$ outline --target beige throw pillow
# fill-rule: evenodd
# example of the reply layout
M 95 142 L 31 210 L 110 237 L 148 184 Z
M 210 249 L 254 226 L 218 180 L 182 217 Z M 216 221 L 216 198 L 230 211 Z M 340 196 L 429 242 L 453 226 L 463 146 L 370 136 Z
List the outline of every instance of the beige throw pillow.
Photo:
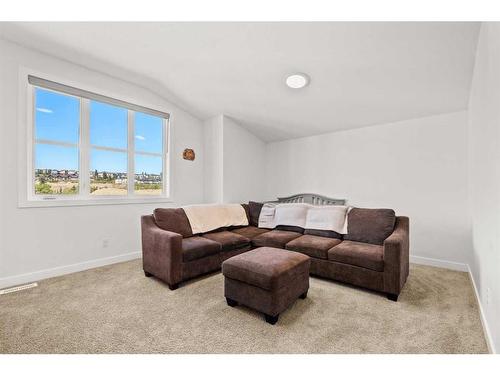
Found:
M 298 203 L 287 203 L 283 204 L 279 204 L 276 206 L 275 217 L 275 226 L 292 226 L 294 227 L 305 228 L 307 212 L 313 206 L 308 204 Z
M 347 234 L 347 215 L 349 207 L 345 206 L 315 206 L 308 209 L 305 226 L 306 229 L 334 231 L 341 234 Z

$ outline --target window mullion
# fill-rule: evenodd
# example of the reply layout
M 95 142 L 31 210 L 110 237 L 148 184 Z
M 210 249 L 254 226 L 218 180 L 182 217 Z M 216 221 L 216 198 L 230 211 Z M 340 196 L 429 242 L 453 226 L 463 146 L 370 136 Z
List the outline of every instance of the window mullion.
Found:
M 138 155 L 154 156 L 159 157 L 163 157 L 163 153 L 150 152 L 142 151 L 135 151 L 135 154 Z
M 27 158 L 28 162 L 27 181 L 29 181 L 27 195 L 28 199 L 32 199 L 36 196 L 35 179 L 35 169 L 36 165 L 35 156 L 35 109 L 37 104 L 36 101 L 35 91 L 34 87 L 30 85 L 28 88 L 28 122 L 29 126 L 27 127 L 28 145 L 28 149 Z
M 34 142 L 37 144 L 42 144 L 59 146 L 72 148 L 77 147 L 79 147 L 80 143 L 74 143 L 58 141 L 54 141 L 50 140 L 37 138 Z M 81 140 L 81 125 L 79 134 L 80 133 L 79 137 Z M 82 115 L 81 117 L 80 115 L 80 123 L 81 121 Z
M 91 147 L 92 149 L 108 151 L 119 152 L 128 152 L 128 149 L 119 148 L 111 147 L 96 145 L 91 145 Z M 128 129 L 127 131 L 127 139 L 128 137 Z
M 163 141 L 162 160 L 162 195 L 165 196 L 170 197 L 171 193 L 170 184 L 170 172 L 171 174 L 170 165 L 170 152 L 169 148 L 170 138 L 169 140 L 170 132 L 170 123 L 169 119 L 163 119 L 162 136 Z M 168 175 L 169 178 L 167 178 L 167 173 Z
M 134 194 L 135 186 L 135 157 L 134 153 L 135 147 L 135 136 L 134 138 L 135 130 L 135 120 L 134 111 L 128 109 L 128 162 L 127 175 L 128 195 L 131 196 Z
M 90 103 L 88 99 L 82 98 L 81 101 L 81 115 L 80 138 L 80 170 L 79 174 L 80 184 L 80 195 L 84 198 L 89 198 L 90 194 L 90 177 L 89 173 L 90 169 Z

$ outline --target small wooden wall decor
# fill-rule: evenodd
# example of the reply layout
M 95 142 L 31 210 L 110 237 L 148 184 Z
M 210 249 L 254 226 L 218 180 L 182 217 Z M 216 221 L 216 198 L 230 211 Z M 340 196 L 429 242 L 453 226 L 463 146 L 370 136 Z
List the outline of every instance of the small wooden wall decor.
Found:
M 183 152 L 183 159 L 193 161 L 195 160 L 195 153 L 193 149 L 186 148 Z

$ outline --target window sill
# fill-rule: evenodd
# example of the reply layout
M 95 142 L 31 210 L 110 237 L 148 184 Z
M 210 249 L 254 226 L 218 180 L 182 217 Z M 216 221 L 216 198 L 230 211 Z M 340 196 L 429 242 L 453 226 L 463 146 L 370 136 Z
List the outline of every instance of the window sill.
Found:
M 88 206 L 111 205 L 147 204 L 164 203 L 173 203 L 173 199 L 168 197 L 150 197 L 146 198 L 142 197 L 129 197 L 125 198 L 117 197 L 108 197 L 106 198 L 74 199 L 57 199 L 45 200 L 41 199 L 20 201 L 18 205 L 19 208 L 55 207 L 78 206 Z

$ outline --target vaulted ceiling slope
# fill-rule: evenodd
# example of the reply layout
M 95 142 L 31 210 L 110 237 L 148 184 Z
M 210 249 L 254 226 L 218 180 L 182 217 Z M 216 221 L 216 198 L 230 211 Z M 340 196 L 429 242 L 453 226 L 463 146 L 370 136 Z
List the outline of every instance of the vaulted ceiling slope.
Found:
M 466 109 L 471 81 L 479 23 L 384 23 L 331 23 L 19 23 L 1 24 L 1 35 L 8 39 L 81 63 L 83 55 L 140 76 L 163 87 L 169 99 L 202 119 L 223 113 L 236 119 L 254 133 L 266 141 L 280 140 L 385 123 Z M 287 74 L 305 71 L 311 78 L 311 84 L 302 90 L 292 90 L 284 85 Z

